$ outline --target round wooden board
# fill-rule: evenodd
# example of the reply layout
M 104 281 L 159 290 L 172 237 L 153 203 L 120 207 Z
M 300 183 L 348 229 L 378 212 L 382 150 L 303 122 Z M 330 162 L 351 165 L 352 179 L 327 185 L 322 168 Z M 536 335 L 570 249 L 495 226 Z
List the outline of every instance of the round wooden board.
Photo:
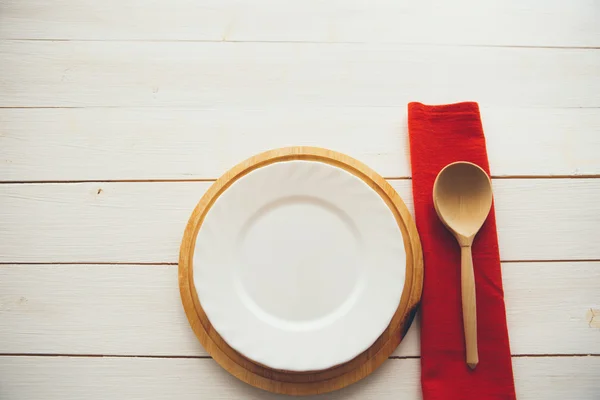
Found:
M 237 165 L 220 177 L 203 196 L 191 215 L 185 230 L 180 250 L 179 265 L 179 283 L 183 306 L 191 327 L 206 350 L 225 370 L 248 384 L 271 392 L 294 395 L 308 395 L 330 392 L 347 386 L 369 375 L 393 353 L 408 329 L 418 306 L 422 292 L 423 272 L 422 250 L 415 224 L 400 196 L 383 178 L 362 163 L 343 154 L 321 148 L 309 147 L 290 147 L 269 151 L 259 154 Z M 400 303 L 388 327 L 371 347 L 349 362 L 324 370 L 299 373 L 272 369 L 247 359 L 228 345 L 211 325 L 199 302 L 193 283 L 193 260 L 196 238 L 205 216 L 217 198 L 235 181 L 253 170 L 273 163 L 292 160 L 303 160 L 321 162 L 342 168 L 363 180 L 380 195 L 393 213 L 402 232 L 406 254 L 406 278 Z

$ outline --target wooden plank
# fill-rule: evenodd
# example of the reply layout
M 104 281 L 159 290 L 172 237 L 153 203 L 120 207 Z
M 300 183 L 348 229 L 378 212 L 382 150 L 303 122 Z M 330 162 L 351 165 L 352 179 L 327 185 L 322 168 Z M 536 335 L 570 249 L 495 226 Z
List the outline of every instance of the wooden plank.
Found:
M 0 159 L 0 181 L 41 181 L 217 178 L 233 165 L 255 154 L 269 149 L 293 145 L 304 145 L 324 147 L 348 154 L 364 162 L 386 177 L 409 177 L 410 173 L 406 107 L 399 107 L 287 108 L 282 110 L 221 108 L 212 110 L 125 108 L 47 109 L 0 109 L 0 145 L 4 159 Z M 595 109 L 522 109 L 482 108 L 482 115 L 493 176 L 588 175 L 600 174 L 600 113 Z
M 600 382 L 598 378 L 600 371 L 600 357 L 565 357 L 561 358 L 523 358 L 513 359 L 513 364 L 517 399 L 535 399 L 558 400 L 572 398 L 572 399 L 591 400 L 597 399 L 600 388 Z
M 189 0 L 153 1 L 151 7 L 140 7 L 140 3 L 134 0 L 96 2 L 92 0 L 65 0 L 49 3 L 42 0 L 4 0 L 0 9 L 0 38 L 34 39 L 137 40 L 274 41 L 430 43 L 481 45 L 561 46 L 600 46 L 600 33 L 594 0 L 579 0 L 567 2 L 557 0 L 544 2 L 511 0 L 493 4 L 471 0 L 463 0 L 450 3 L 439 0 L 435 1 L 406 3 L 392 0 L 328 1 L 294 1 L 258 0 L 251 4 L 230 0 L 206 0 L 199 2 Z
M 0 357 L 0 381 L 3 397 L 13 400 L 25 400 L 42 398 L 48 400 L 78 400 L 84 397 L 91 399 L 172 399 L 175 394 L 180 400 L 205 398 L 216 399 L 286 399 L 285 395 L 274 395 L 246 385 L 221 369 L 212 359 L 91 358 L 43 357 Z M 517 397 L 522 400 L 533 399 L 560 400 L 566 399 L 591 400 L 597 399 L 600 383 L 597 376 L 600 369 L 600 357 L 551 357 L 547 358 L 513 358 Z M 326 396 L 331 399 L 362 399 L 366 398 L 389 399 L 421 399 L 420 377 L 420 365 L 417 359 L 388 360 L 379 370 L 362 381 Z M 321 399 L 315 396 L 306 398 Z
M 151 355 L 156 356 L 207 356 L 188 324 L 179 296 L 176 266 L 152 265 L 147 266 L 125 265 L 2 265 L 0 272 L 0 353 L 35 354 Z M 593 319 L 594 312 L 600 316 L 600 303 L 597 295 L 600 291 L 600 262 L 573 262 L 569 263 L 504 263 L 502 267 L 512 354 L 600 354 L 600 343 L 597 339 L 600 327 Z M 416 356 L 420 354 L 418 321 L 412 327 L 394 356 Z
M 291 106 L 339 107 L 344 106 L 391 106 L 404 108 L 408 102 L 417 100 L 430 103 L 444 103 L 475 99 L 485 106 L 538 107 L 600 107 L 600 75 L 596 73 L 600 62 L 600 51 L 582 49 L 431 46 L 295 43 L 248 43 L 17 41 L 0 41 L 0 57 L 2 64 L 0 107 L 134 106 L 155 107 L 162 106 L 212 108 L 227 106 L 279 109 Z
M 102 182 L 73 184 L 0 184 L 0 262 L 76 262 L 83 263 L 106 262 L 177 262 L 179 247 L 185 226 L 194 207 L 211 182 L 184 182 L 110 183 Z M 494 182 L 501 260 L 567 260 L 600 259 L 600 251 L 596 240 L 600 235 L 600 179 L 498 179 Z M 411 181 L 407 180 L 390 181 L 412 211 Z
M 595 203 L 600 202 L 600 180 L 595 179 L 521 180 L 494 180 L 494 195 L 501 260 L 551 260 L 600 259 L 600 251 L 591 248 L 599 246 L 593 244 L 600 235 L 600 215 L 595 210 Z

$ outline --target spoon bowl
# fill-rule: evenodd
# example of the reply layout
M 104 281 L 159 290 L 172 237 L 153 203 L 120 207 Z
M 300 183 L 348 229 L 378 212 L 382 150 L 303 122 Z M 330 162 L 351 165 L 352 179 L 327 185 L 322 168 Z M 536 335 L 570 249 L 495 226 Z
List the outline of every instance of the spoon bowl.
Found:
M 467 162 L 457 162 L 448 165 L 440 171 L 434 184 L 433 195 L 436 212 L 443 223 L 452 232 L 459 242 L 467 242 L 472 240 L 485 221 L 492 205 L 492 193 L 491 180 L 485 171 L 477 165 Z
M 466 363 L 473 370 L 478 363 L 476 299 L 476 294 L 471 247 L 475 236 L 482 226 L 490 211 L 492 203 L 492 188 L 490 178 L 482 168 L 472 163 L 460 161 L 448 165 L 440 171 L 434 183 L 433 192 L 433 200 L 435 209 L 441 221 L 455 237 L 461 248 L 461 291 L 466 354 Z

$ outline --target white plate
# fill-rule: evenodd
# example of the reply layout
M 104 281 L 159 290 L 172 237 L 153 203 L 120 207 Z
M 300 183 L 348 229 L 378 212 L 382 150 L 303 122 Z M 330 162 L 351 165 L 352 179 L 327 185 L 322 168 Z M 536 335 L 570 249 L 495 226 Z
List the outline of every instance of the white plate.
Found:
M 236 181 L 219 196 L 208 212 L 199 230 L 193 260 L 194 284 L 201 304 L 211 324 L 226 342 L 245 357 L 271 368 L 292 371 L 310 371 L 326 369 L 350 360 L 369 348 L 388 326 L 399 304 L 405 280 L 406 255 L 401 232 L 392 212 L 381 197 L 363 181 L 345 170 L 325 163 L 308 161 L 287 161 L 276 163 L 254 170 Z

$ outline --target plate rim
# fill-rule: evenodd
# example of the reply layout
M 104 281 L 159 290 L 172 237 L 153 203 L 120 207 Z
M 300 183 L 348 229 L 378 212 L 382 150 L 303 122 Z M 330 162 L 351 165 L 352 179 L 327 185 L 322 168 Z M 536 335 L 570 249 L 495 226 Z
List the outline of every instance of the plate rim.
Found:
M 421 246 L 416 226 L 406 206 L 398 194 L 384 178 L 362 163 L 344 154 L 323 148 L 303 146 L 293 146 L 266 151 L 256 155 L 234 166 L 215 181 L 202 197 L 192 212 L 185 229 L 180 249 L 178 278 L 184 311 L 195 334 L 208 353 L 228 372 L 250 385 L 275 393 L 308 395 L 328 392 L 342 388 L 367 376 L 383 363 L 395 350 L 411 323 L 420 301 L 423 281 L 423 259 Z M 402 233 L 406 255 L 405 281 L 400 302 L 388 327 L 371 347 L 350 361 L 324 370 L 295 372 L 275 370 L 248 359 L 228 345 L 211 325 L 200 304 L 193 282 L 193 258 L 197 234 L 207 213 L 218 197 L 236 181 L 253 170 L 275 163 L 294 160 L 321 162 L 341 168 L 356 176 L 377 192 L 391 210 Z

